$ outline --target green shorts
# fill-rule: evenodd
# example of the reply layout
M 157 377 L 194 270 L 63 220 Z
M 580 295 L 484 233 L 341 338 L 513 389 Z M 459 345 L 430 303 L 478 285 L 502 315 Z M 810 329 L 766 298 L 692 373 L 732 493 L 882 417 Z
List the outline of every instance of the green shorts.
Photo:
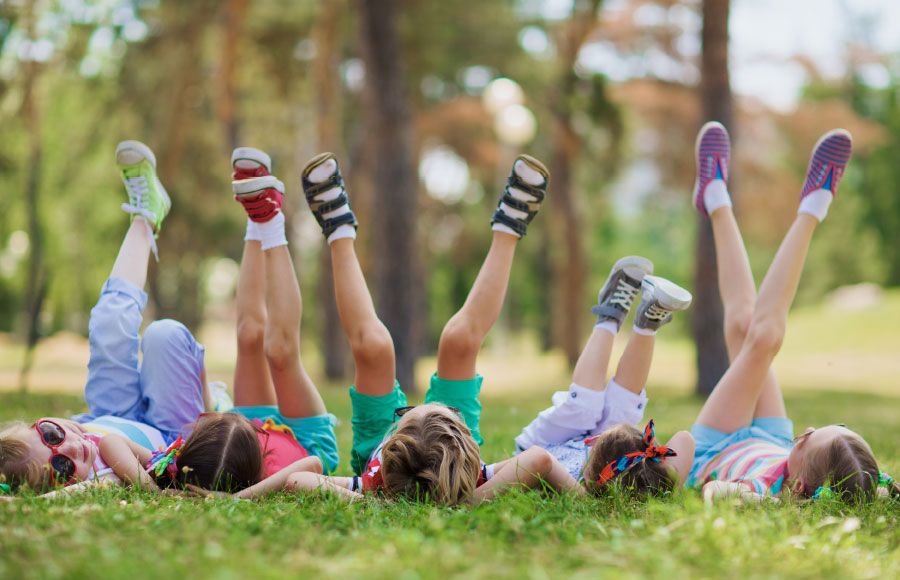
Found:
M 407 405 L 407 400 L 398 383 L 395 383 L 394 391 L 384 396 L 371 396 L 358 393 L 352 385 L 349 390 L 353 411 L 352 421 L 353 437 L 353 445 L 351 453 L 351 466 L 356 474 L 361 474 L 373 451 L 384 439 L 394 423 L 394 409 Z M 478 399 L 483 379 L 482 375 L 478 375 L 472 379 L 457 381 L 441 379 L 436 374 L 431 377 L 429 389 L 426 394 L 425 403 L 439 403 L 460 409 L 466 424 L 472 432 L 473 438 L 480 445 L 484 443 L 479 430 L 480 415 L 482 407 Z
M 334 428 L 337 418 L 332 414 L 328 414 L 297 418 L 289 418 L 281 415 L 277 406 L 240 406 L 234 408 L 230 411 L 241 415 L 249 420 L 258 419 L 263 422 L 270 418 L 277 424 L 286 425 L 291 429 L 296 439 L 310 454 L 319 457 L 322 461 L 325 473 L 331 473 L 338 467 L 339 461 L 338 447 Z

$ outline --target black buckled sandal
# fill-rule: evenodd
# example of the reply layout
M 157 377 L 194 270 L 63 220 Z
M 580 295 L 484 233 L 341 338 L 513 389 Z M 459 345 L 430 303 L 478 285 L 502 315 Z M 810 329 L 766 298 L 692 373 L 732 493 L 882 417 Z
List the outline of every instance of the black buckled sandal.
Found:
M 321 153 L 310 160 L 303 169 L 301 177 L 306 200 L 326 238 L 330 236 L 337 228 L 343 225 L 350 225 L 356 228 L 358 224 L 356 217 L 349 208 L 349 201 L 338 164 L 334 173 L 324 181 L 316 183 L 309 180 L 310 173 L 317 167 L 329 159 L 334 159 L 337 166 L 337 161 L 333 153 Z M 341 193 L 333 199 L 325 201 L 315 199 L 317 196 L 338 188 Z M 346 205 L 349 211 L 326 219 L 324 216 Z
M 529 224 L 537 213 L 545 196 L 550 173 L 545 166 L 535 158 L 525 155 L 519 155 L 516 159 L 502 195 L 494 212 L 491 219 L 492 224 L 499 223 L 513 230 L 521 236 L 525 236 Z M 541 174 L 544 178 L 543 184 L 536 186 L 526 182 L 515 172 L 515 163 L 519 161 L 523 161 L 531 169 Z M 501 208 L 502 204 L 527 214 L 524 218 L 516 218 L 509 215 Z M 518 199 L 511 194 L 510 189 L 515 189 L 533 197 L 533 200 L 529 201 Z

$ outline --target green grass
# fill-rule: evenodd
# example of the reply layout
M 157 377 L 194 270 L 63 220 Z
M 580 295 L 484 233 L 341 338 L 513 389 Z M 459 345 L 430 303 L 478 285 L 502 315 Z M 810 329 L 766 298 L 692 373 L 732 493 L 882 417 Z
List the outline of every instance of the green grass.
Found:
M 537 493 L 514 493 L 486 506 L 453 509 L 369 500 L 349 508 L 327 497 L 276 496 L 258 503 L 161 497 L 114 488 L 50 502 L 29 497 L 15 504 L 0 504 L 0 578 L 127 577 L 135 579 L 189 576 L 199 578 L 438 578 L 461 577 L 518 578 L 634 578 L 745 577 L 856 578 L 895 577 L 900 566 L 900 506 L 887 502 L 853 509 L 834 503 L 741 506 L 725 503 L 708 509 L 693 490 L 639 504 L 625 498 L 592 499 L 565 497 L 546 498 Z M 900 428 L 895 419 L 900 400 L 870 394 L 801 392 L 788 397 L 788 407 L 798 427 L 843 421 L 867 438 L 886 469 L 900 474 L 900 453 L 896 449 Z M 533 393 L 514 399 L 508 394 L 484 396 L 485 458 L 490 462 L 504 457 L 520 428 L 548 403 L 550 393 Z M 0 420 L 77 412 L 83 406 L 78 396 L 0 394 Z M 647 417 L 656 419 L 661 437 L 690 425 L 700 405 L 693 397 L 665 394 L 653 396 Z M 350 448 L 349 405 L 344 389 L 324 389 L 328 407 L 345 420 L 337 427 L 342 451 Z

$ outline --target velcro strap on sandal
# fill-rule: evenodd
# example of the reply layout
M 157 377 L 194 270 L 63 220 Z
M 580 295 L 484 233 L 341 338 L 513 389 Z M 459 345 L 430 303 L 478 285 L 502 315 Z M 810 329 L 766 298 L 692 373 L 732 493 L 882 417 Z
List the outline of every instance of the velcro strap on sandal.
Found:
M 310 209 L 317 215 L 324 214 L 337 209 L 349 203 L 346 193 L 343 190 L 340 195 L 332 200 L 324 201 L 317 201 L 310 198 L 309 202 Z
M 514 197 L 507 191 L 501 198 L 501 202 L 512 208 L 529 214 L 528 221 L 530 221 L 540 208 L 540 202 L 529 202 L 518 199 Z
M 311 182 L 305 175 L 302 179 L 304 191 L 307 199 L 311 201 L 315 196 L 325 192 L 336 187 L 341 187 L 343 190 L 343 181 L 339 170 L 322 182 L 316 183 Z
M 326 237 L 335 231 L 339 226 L 348 225 L 357 226 L 358 222 L 352 211 L 327 219 L 320 221 L 323 232 Z
M 509 177 L 506 186 L 507 193 L 510 188 L 513 188 L 535 197 L 535 201 L 539 203 L 544 200 L 546 187 L 546 180 L 542 186 L 535 186 L 528 183 L 523 180 L 513 171 Z
M 628 312 L 614 305 L 610 305 L 596 305 L 591 308 L 590 312 L 595 315 L 615 319 L 621 323 L 627 314 Z
M 491 224 L 500 223 L 510 228 L 521 236 L 525 236 L 526 234 L 528 221 L 514 219 L 499 209 L 494 212 L 491 219 Z

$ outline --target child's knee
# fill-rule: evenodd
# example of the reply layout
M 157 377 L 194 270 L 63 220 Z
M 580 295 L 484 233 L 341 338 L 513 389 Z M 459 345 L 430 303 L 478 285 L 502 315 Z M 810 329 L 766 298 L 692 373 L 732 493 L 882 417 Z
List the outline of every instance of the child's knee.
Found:
M 753 303 L 748 303 L 750 304 L 727 308 L 724 314 L 724 329 L 725 335 L 729 340 L 729 342 L 742 342 L 747 335 L 751 324 L 753 313 Z
M 449 321 L 445 327 L 441 335 L 439 345 L 439 356 L 457 358 L 476 357 L 482 345 L 483 337 L 470 325 L 460 321 L 454 318 Z
M 299 335 L 295 333 L 288 333 L 272 332 L 270 328 L 270 332 L 266 334 L 264 342 L 264 348 L 266 357 L 270 365 L 277 369 L 284 369 L 295 363 L 300 358 L 299 349 Z
M 394 357 L 394 344 L 389 332 L 381 323 L 360 329 L 349 338 L 354 359 L 358 365 L 371 365 L 380 363 L 388 360 L 392 361 Z
M 773 354 L 779 351 L 783 342 L 785 331 L 785 322 L 781 320 L 776 320 L 769 318 L 761 320 L 753 320 L 748 331 L 744 348 L 750 348 L 756 351 Z
M 264 348 L 265 326 L 265 322 L 246 318 L 239 321 L 237 325 L 237 339 L 238 349 L 243 352 L 254 351 L 260 351 Z
M 152 322 L 148 325 L 144 332 L 141 345 L 144 352 L 151 351 L 157 351 L 168 348 L 186 348 L 190 346 L 191 338 L 191 332 L 181 323 L 171 319 L 163 319 Z

